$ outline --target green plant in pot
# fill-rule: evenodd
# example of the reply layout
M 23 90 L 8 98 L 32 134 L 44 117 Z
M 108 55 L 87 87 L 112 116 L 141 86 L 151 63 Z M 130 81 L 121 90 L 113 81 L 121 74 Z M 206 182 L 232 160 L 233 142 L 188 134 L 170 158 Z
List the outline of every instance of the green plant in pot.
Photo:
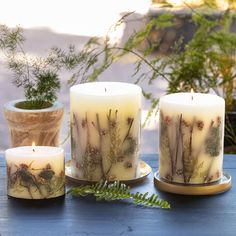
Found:
M 59 146 L 59 140 L 60 128 L 64 111 L 63 105 L 57 101 L 57 94 L 60 88 L 60 82 L 58 72 L 61 68 L 61 65 L 55 59 L 51 53 L 45 58 L 39 57 L 33 58 L 26 54 L 23 49 L 24 38 L 21 28 L 11 29 L 4 25 L 0 25 L 0 46 L 6 57 L 7 65 L 14 75 L 13 84 L 24 89 L 25 98 L 5 103 L 4 110 L 5 117 L 8 123 L 11 137 L 11 143 L 12 147 L 30 145 L 34 142 L 38 145 L 53 146 Z

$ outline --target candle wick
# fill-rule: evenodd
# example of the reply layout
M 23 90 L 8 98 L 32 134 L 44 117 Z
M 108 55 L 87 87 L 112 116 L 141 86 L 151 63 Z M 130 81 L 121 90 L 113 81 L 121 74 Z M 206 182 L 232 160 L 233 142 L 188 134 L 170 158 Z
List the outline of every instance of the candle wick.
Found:
M 35 149 L 33 147 L 33 152 L 35 152 Z
M 191 97 L 192 101 L 193 99 L 193 94 Z
M 105 87 L 104 90 L 105 88 L 105 93 L 107 91 Z

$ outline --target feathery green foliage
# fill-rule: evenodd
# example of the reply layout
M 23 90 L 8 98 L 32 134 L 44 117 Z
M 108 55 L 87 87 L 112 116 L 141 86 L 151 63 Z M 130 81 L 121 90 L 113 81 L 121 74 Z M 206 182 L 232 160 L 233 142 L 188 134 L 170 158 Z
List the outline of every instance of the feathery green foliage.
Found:
M 228 111 L 234 110 L 233 97 L 236 93 L 234 80 L 236 79 L 236 64 L 235 59 L 236 37 L 235 33 L 230 32 L 230 27 L 235 16 L 231 11 L 226 11 L 216 19 L 211 18 L 193 9 L 193 13 L 192 20 L 197 27 L 197 29 L 192 38 L 182 49 L 182 39 L 176 41 L 172 48 L 171 54 L 165 57 L 158 55 L 153 56 L 153 52 L 158 49 L 159 43 L 157 42 L 142 53 L 136 51 L 138 44 L 147 39 L 151 29 L 153 30 L 166 29 L 175 25 L 175 17 L 168 13 L 155 18 L 140 31 L 133 34 L 128 40 L 124 48 L 124 51 L 138 54 L 138 58 L 134 75 L 137 78 L 136 83 L 145 82 L 150 85 L 154 81 L 161 78 L 165 79 L 168 83 L 167 92 L 170 93 L 184 91 L 190 91 L 191 87 L 197 92 L 208 92 L 211 88 L 215 93 L 224 97 L 226 101 L 226 107 Z M 152 101 L 153 106 L 157 105 L 155 95 L 145 92 L 146 98 Z M 148 65 L 151 69 L 146 72 L 142 72 L 142 64 Z
M 50 61 L 51 57 L 51 53 L 47 58 L 37 57 L 33 57 L 29 55 L 24 51 L 23 46 L 25 39 L 23 35 L 23 30 L 17 26 L 14 30 L 4 25 L 0 25 L 0 47 L 3 51 L 7 61 L 8 68 L 12 71 L 14 75 L 13 84 L 24 89 L 24 94 L 27 101 L 17 105 L 19 108 L 32 109 L 39 109 L 44 108 L 50 106 L 57 98 L 57 93 L 60 88 L 60 81 L 57 73 L 61 67 L 58 67 Z
M 105 40 L 92 38 L 85 47 L 90 49 L 93 55 L 92 60 L 88 60 L 88 68 L 92 70 L 90 78 L 94 80 L 112 64 L 116 60 L 128 53 L 136 56 L 135 68 L 133 75 L 137 84 L 143 84 L 152 85 L 154 81 L 162 79 L 166 80 L 167 84 L 167 93 L 171 93 L 184 91 L 188 91 L 192 88 L 197 92 L 208 92 L 212 89 L 216 94 L 225 98 L 227 111 L 235 110 L 236 105 L 233 98 L 236 96 L 236 88 L 235 84 L 236 76 L 236 34 L 230 31 L 232 23 L 236 18 L 236 14 L 230 10 L 222 11 L 220 14 L 210 15 L 210 12 L 189 7 L 192 12 L 192 23 L 197 27 L 191 40 L 184 45 L 183 38 L 178 39 L 171 48 L 171 53 L 165 56 L 152 53 L 160 47 L 162 39 L 160 38 L 154 43 L 150 43 L 148 39 L 151 32 L 156 31 L 158 32 L 172 28 L 178 29 L 178 17 L 170 13 L 166 13 L 157 17 L 149 18 L 143 17 L 146 23 L 144 27 L 130 36 L 124 46 L 110 43 L 108 36 Z M 151 102 L 151 107 L 146 120 L 155 112 L 158 104 L 158 98 L 154 94 L 147 91 L 143 91 L 144 97 Z M 142 52 L 138 50 L 140 44 L 148 41 L 148 46 Z M 214 8 L 214 1 L 205 1 L 205 5 Z M 236 1 L 230 1 L 231 5 Z M 75 76 L 73 82 L 77 82 Z M 128 20 L 123 17 L 122 21 Z M 145 64 L 147 69 L 143 70 Z
M 197 92 L 202 92 L 206 93 L 212 90 L 218 95 L 222 96 L 225 100 L 226 106 L 226 111 L 235 111 L 236 107 L 235 99 L 236 93 L 236 86 L 235 82 L 236 78 L 236 33 L 231 32 L 232 22 L 236 20 L 236 16 L 234 11 L 226 10 L 216 17 L 212 17 L 198 10 L 192 9 L 192 20 L 197 28 L 191 40 L 183 47 L 182 38 L 174 44 L 170 54 L 165 56 L 153 55 L 153 50 L 148 53 L 144 52 L 142 56 L 139 56 L 139 60 L 134 74 L 137 78 L 137 82 L 145 82 L 149 84 L 156 80 L 163 78 L 167 81 L 167 93 L 172 93 L 184 91 L 188 91 L 192 88 Z M 158 104 L 154 94 L 144 93 L 146 98 L 150 99 L 152 106 L 148 114 L 147 120 L 152 114 Z M 129 51 L 135 51 L 137 47 L 135 38 L 138 37 L 140 43 L 142 40 L 139 36 L 139 31 L 132 36 L 133 41 L 128 40 L 129 45 L 134 45 L 129 47 Z M 227 134 L 234 145 L 236 142 L 235 135 L 232 129 L 227 129 Z M 142 70 L 142 64 L 146 64 L 151 68 L 146 74 Z M 153 49 L 155 50 L 159 47 L 158 42 Z M 143 40 L 147 40 L 148 36 L 144 35 Z M 175 22 L 173 18 L 166 19 Z M 164 24 L 168 27 L 168 22 Z M 158 21 L 159 17 L 154 20 Z
M 97 55 L 101 56 L 102 54 L 110 56 L 110 64 L 99 64 L 100 71 L 104 71 L 113 61 L 128 53 L 134 54 L 137 58 L 135 69 L 133 75 L 136 79 L 136 83 L 145 82 L 150 85 L 156 80 L 162 78 L 166 80 L 168 84 L 167 92 L 170 93 L 184 91 L 190 91 L 191 88 L 198 92 L 208 92 L 211 88 L 216 94 L 221 95 L 225 98 L 228 111 L 233 109 L 233 97 L 236 93 L 234 81 L 236 78 L 235 60 L 236 34 L 229 31 L 232 21 L 236 18 L 232 11 L 226 11 L 216 18 L 207 17 L 208 15 L 192 9 L 192 21 L 198 27 L 192 38 L 183 48 L 182 39 L 176 41 L 172 48 L 172 54 L 165 57 L 158 55 L 153 56 L 153 52 L 160 46 L 158 41 L 146 48 L 143 52 L 137 51 L 137 47 L 148 38 L 151 31 L 156 30 L 165 30 L 171 27 L 175 27 L 176 19 L 174 15 L 170 13 L 163 14 L 150 20 L 141 30 L 131 35 L 123 47 L 110 44 L 109 40 L 103 41 L 103 47 L 95 47 L 99 44 L 94 44 L 92 39 L 89 43 L 90 47 L 94 51 L 98 50 Z M 152 94 L 144 90 L 143 95 L 157 105 L 157 98 Z M 143 72 L 143 63 L 149 66 L 150 70 Z
M 170 209 L 170 204 L 167 202 L 159 198 L 158 195 L 154 194 L 153 193 L 150 197 L 147 192 L 143 194 L 138 192 L 136 193 L 131 193 L 130 191 L 130 187 L 129 187 L 124 184 L 117 181 L 113 183 L 110 184 L 106 181 L 102 181 L 93 185 L 83 185 L 78 187 L 74 187 L 69 190 L 68 193 L 70 193 L 74 196 L 81 196 L 83 197 L 91 194 L 95 196 L 97 200 L 103 200 L 108 201 L 121 200 L 128 199 L 132 200 L 132 203 L 136 205 L 141 205 L 147 207 L 158 207 L 166 209 Z
M 95 80 L 98 75 L 106 69 L 110 62 L 110 54 L 106 54 L 104 58 L 104 65 L 105 66 L 91 70 L 98 60 L 97 55 L 90 47 L 90 43 L 97 44 L 95 39 L 89 41 L 82 51 L 78 52 L 77 51 L 74 45 L 70 45 L 66 51 L 63 50 L 57 47 L 53 47 L 45 57 L 37 56 L 31 56 L 25 52 L 23 47 L 25 39 L 23 35 L 23 30 L 19 27 L 11 29 L 5 25 L 0 25 L 0 49 L 3 51 L 6 58 L 8 68 L 12 71 L 14 76 L 13 80 L 13 84 L 23 88 L 26 102 L 16 105 L 20 108 L 29 109 L 41 109 L 52 105 L 53 102 L 57 99 L 57 95 L 60 89 L 61 85 L 58 73 L 63 69 L 72 70 L 78 69 L 72 76 L 70 81 L 72 84 L 76 81 L 85 82 Z
M 6 51 L 9 52 L 13 52 L 17 49 L 17 45 L 21 44 L 23 43 L 25 39 L 23 36 L 23 32 L 21 28 L 20 27 L 16 27 L 16 28 L 11 30 L 5 25 L 1 25 L 0 23 L 0 49 L 8 50 Z
M 68 81 L 68 85 L 73 85 L 76 83 L 82 83 L 90 81 L 95 81 L 100 74 L 107 69 L 112 62 L 112 57 L 110 53 L 106 49 L 107 45 L 105 40 L 104 45 L 100 44 L 100 43 L 98 38 L 94 37 L 89 40 L 83 48 L 83 49 L 78 52 L 77 48 L 73 45 L 69 45 L 68 50 L 63 50 L 58 47 L 52 47 L 50 56 L 48 59 L 52 64 L 53 62 L 55 66 L 59 68 L 65 67 L 68 70 L 72 72 L 72 74 Z M 103 48 L 102 52 L 104 52 L 103 58 L 100 57 L 100 47 Z M 102 63 L 98 62 L 102 58 Z

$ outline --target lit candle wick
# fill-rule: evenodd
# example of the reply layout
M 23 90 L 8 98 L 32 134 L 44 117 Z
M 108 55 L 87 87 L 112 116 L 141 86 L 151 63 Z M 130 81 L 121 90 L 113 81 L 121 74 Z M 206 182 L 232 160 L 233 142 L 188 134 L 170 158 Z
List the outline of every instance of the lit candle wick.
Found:
M 35 142 L 32 143 L 32 149 L 34 153 L 35 151 Z
M 193 97 L 194 91 L 191 87 L 191 100 L 193 100 Z

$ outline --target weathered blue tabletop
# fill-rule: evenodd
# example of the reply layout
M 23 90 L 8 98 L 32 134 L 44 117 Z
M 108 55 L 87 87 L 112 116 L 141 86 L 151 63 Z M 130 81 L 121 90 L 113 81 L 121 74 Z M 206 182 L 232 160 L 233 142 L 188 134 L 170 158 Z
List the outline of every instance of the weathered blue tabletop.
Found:
M 133 187 L 133 191 L 137 191 L 155 193 L 159 193 L 160 197 L 167 199 L 173 208 L 170 210 L 154 209 L 139 207 L 123 202 L 97 202 L 90 198 L 76 198 L 69 195 L 62 199 L 46 202 L 21 201 L 7 197 L 6 192 L 6 177 L 5 162 L 2 154 L 0 157 L 0 235 L 60 235 L 142 235 L 169 235 L 174 236 L 181 235 L 215 235 L 236 235 L 236 193 L 234 185 L 231 190 L 225 193 L 213 196 L 183 196 L 158 192 L 153 185 L 153 173 L 145 181 L 138 185 Z M 236 156 L 227 154 L 224 158 L 224 169 L 232 176 L 233 180 L 236 178 Z M 143 155 L 142 159 L 149 163 L 155 172 L 157 169 L 157 155 Z

